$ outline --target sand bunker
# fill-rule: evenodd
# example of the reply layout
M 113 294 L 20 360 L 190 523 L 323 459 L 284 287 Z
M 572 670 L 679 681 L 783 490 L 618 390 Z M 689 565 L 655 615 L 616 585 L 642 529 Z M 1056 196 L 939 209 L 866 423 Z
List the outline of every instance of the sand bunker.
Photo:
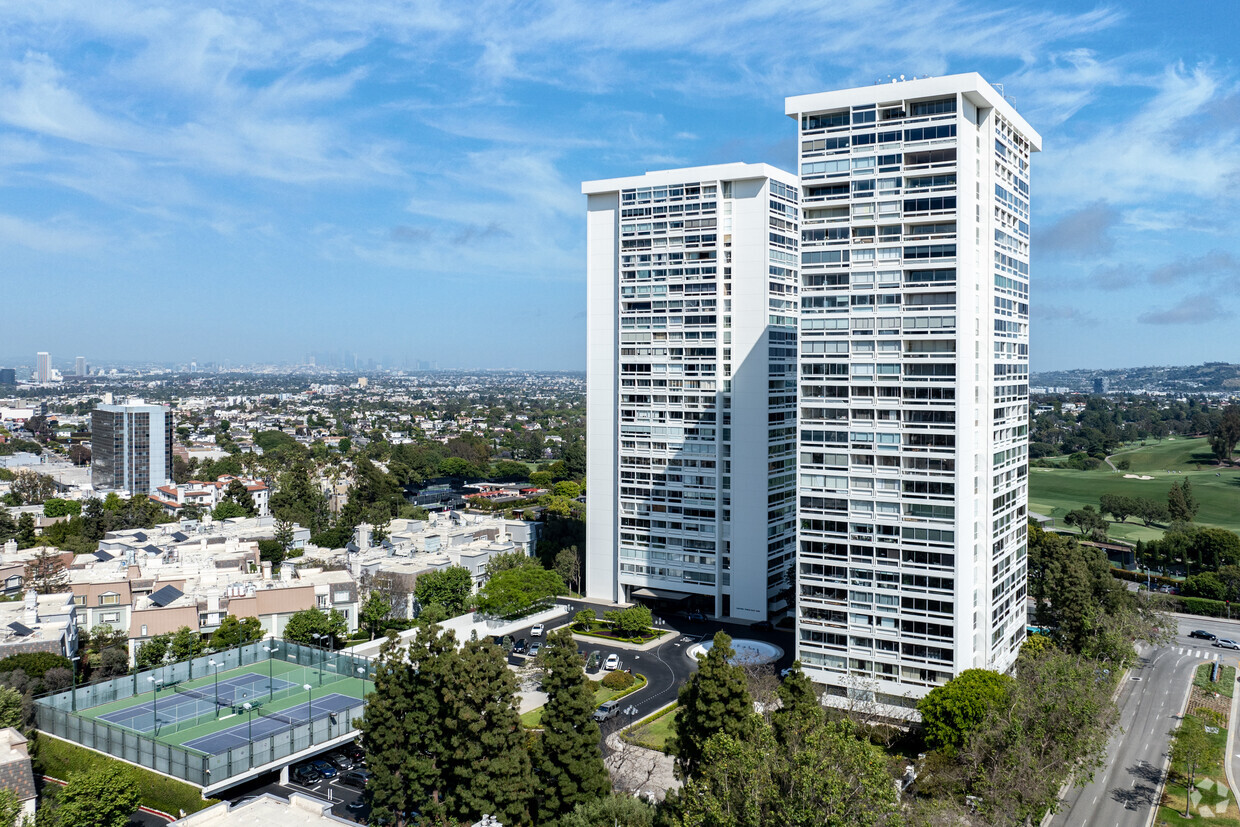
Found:
M 1148 475 L 1126 474 L 1125 473 L 1124 478 L 1128 479 L 1149 480 L 1153 479 L 1153 477 Z

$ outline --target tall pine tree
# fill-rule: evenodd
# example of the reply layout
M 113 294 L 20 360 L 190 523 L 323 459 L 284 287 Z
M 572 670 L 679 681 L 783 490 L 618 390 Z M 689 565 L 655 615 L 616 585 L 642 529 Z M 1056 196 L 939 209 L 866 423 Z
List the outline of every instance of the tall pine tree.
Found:
M 471 640 L 463 645 L 453 669 L 444 674 L 441 711 L 437 717 L 444 726 L 446 750 L 442 767 L 444 799 L 449 817 L 459 820 L 477 821 L 484 815 L 493 815 L 507 827 L 518 827 L 531 824 L 529 805 L 533 784 L 529 754 L 516 706 L 517 679 L 507 666 L 501 649 L 488 641 Z
M 781 707 L 771 715 L 772 728 L 777 741 L 781 744 L 788 745 L 794 742 L 803 733 L 824 721 L 824 711 L 814 685 L 802 671 L 800 661 L 795 661 L 792 669 L 781 682 L 777 692 Z
M 458 659 L 453 633 L 440 634 L 440 629 L 434 625 L 422 628 L 406 649 L 399 645 L 393 633 L 383 645 L 374 672 L 374 690 L 368 697 L 361 728 L 371 777 L 365 790 L 374 820 L 400 827 L 411 823 L 406 814 L 416 811 L 429 820 L 441 817 L 444 811 L 442 764 L 446 747 L 442 703 L 444 675 L 455 670 Z
M 538 824 L 550 823 L 574 809 L 579 804 L 608 795 L 611 782 L 602 760 L 599 727 L 592 717 L 594 706 L 592 694 L 586 684 L 583 661 L 570 631 L 565 627 L 550 635 L 543 651 L 544 674 L 543 685 L 548 695 L 541 722 L 543 733 L 533 749 L 534 770 L 539 780 L 542 799 L 538 808 Z
M 677 769 L 682 778 L 688 779 L 697 774 L 703 757 L 706 743 L 712 735 L 722 732 L 739 738 L 752 723 L 755 717 L 743 668 L 730 662 L 735 655 L 730 636 L 720 630 L 714 637 L 712 647 L 705 656 L 700 658 L 700 667 L 681 688 L 679 694 L 679 708 L 674 724 L 672 748 L 677 760 Z

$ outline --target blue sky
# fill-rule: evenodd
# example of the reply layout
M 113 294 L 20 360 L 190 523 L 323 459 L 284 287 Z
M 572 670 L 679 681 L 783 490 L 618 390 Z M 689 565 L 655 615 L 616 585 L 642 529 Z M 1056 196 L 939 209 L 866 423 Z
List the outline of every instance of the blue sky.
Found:
M 1232 2 L 998 3 L 827 0 L 823 2 L 427 2 L 133 3 L 122 0 L 0 2 L 0 253 L 4 271 L 0 355 L 48 350 L 60 358 L 298 361 L 309 351 L 348 351 L 391 362 L 425 358 L 445 367 L 584 369 L 584 204 L 579 181 L 730 160 L 795 166 L 795 124 L 782 114 L 784 96 L 866 84 L 889 74 L 944 74 L 975 70 L 998 83 L 1045 140 L 1033 167 L 1033 370 L 1240 360 L 1236 321 L 1240 226 L 1240 15 Z

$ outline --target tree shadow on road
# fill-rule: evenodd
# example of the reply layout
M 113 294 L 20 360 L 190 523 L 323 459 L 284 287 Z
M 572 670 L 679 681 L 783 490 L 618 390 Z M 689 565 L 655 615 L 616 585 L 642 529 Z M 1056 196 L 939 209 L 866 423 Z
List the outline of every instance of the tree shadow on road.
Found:
M 1164 777 L 1162 771 L 1143 760 L 1126 768 L 1127 773 L 1137 782 L 1129 787 L 1115 787 L 1110 792 L 1111 799 L 1121 804 L 1128 810 L 1134 810 L 1146 806 L 1152 806 L 1156 803 L 1157 791 L 1161 786 Z

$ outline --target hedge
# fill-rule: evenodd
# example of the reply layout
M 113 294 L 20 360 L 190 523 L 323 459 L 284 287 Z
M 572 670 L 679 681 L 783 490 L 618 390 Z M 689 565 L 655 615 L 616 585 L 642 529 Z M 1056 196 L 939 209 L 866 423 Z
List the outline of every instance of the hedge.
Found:
M 1113 567 L 1111 571 L 1114 577 L 1143 584 L 1147 583 L 1147 575 L 1143 573 Z M 1155 585 L 1165 585 L 1178 588 L 1183 585 L 1183 581 L 1164 576 L 1152 574 L 1148 576 L 1148 583 Z
M 55 668 L 71 669 L 72 665 L 68 658 L 51 652 L 30 652 L 11 655 L 0 661 L 0 673 L 8 673 L 20 669 L 28 676 L 34 678 L 42 678 L 48 670 Z
M 135 776 L 141 792 L 141 804 L 177 816 L 182 809 L 187 815 L 218 803 L 216 799 L 203 799 L 199 788 L 163 775 L 147 770 L 50 736 L 38 735 L 31 742 L 32 763 L 36 774 L 66 780 L 73 772 L 90 771 L 110 763 L 122 764 Z
M 616 670 L 611 672 L 601 680 L 601 685 L 609 689 L 620 690 L 626 689 L 634 684 L 636 681 L 632 674 Z
M 1177 610 L 1182 613 L 1211 617 L 1228 617 L 1228 612 L 1227 604 L 1223 601 L 1219 601 L 1211 599 L 1192 597 L 1179 597 L 1175 599 L 1179 605 Z

